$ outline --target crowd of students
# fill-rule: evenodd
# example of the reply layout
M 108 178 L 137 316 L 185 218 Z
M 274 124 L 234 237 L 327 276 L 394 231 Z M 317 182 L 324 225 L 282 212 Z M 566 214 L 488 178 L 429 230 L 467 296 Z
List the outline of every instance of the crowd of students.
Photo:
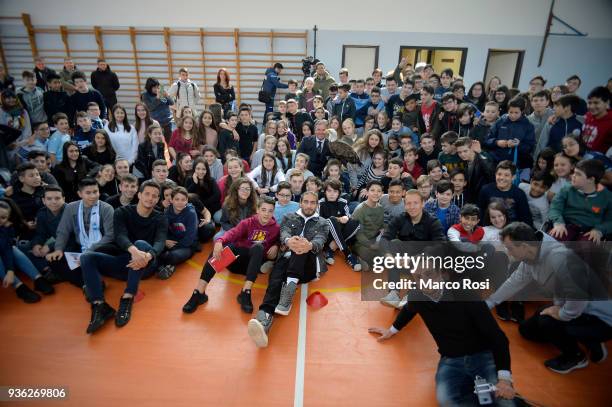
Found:
M 220 259 L 225 246 L 240 256 L 228 269 L 246 276 L 238 301 L 243 312 L 252 313 L 251 289 L 259 274 L 270 273 L 266 296 L 247 329 L 258 346 L 266 346 L 274 314 L 289 315 L 298 284 L 320 278 L 341 257 L 354 271 L 368 271 L 381 241 L 414 241 L 503 242 L 506 248 L 521 241 L 587 240 L 597 243 L 612 237 L 612 114 L 610 110 L 610 84 L 590 90 L 586 102 L 577 95 L 581 78 L 572 74 L 564 84 L 547 89 L 544 77 L 533 77 L 526 92 L 506 86 L 498 77 L 469 86 L 449 68 L 437 75 L 431 65 L 402 62 L 384 78 L 379 68 L 368 78 L 350 79 L 350 72 L 342 68 L 337 82 L 321 62 L 303 84 L 281 82 L 282 64 L 267 69 L 263 88 L 274 96 L 277 88 L 288 88 L 284 99 L 267 105 L 263 122 L 257 123 L 248 104 L 237 106 L 229 72 L 221 68 L 214 86 L 216 102 L 198 113 L 199 89 L 184 68 L 167 92 L 156 78 L 149 78 L 132 115 L 115 100 L 120 81 L 102 59 L 89 82 L 68 58 L 59 75 L 37 58 L 34 71 L 23 71 L 23 87 L 16 89 L 7 74 L 2 73 L 0 166 L 15 171 L 3 174 L 0 205 L 0 270 L 5 288 L 12 285 L 19 297 L 30 304 L 55 291 L 52 285 L 66 280 L 82 289 L 93 310 L 87 333 L 98 331 L 113 316 L 118 326 L 128 324 L 140 280 L 154 275 L 166 280 L 208 240 L 215 240 L 210 258 Z M 605 341 L 612 337 L 612 309 L 609 301 L 569 314 L 557 309 L 525 319 L 522 303 L 504 303 L 516 292 L 508 289 L 488 303 L 501 319 L 519 322 L 525 338 L 552 341 L 563 353 L 545 364 L 563 374 L 588 363 L 576 340 L 586 345 L 594 362 L 605 359 Z M 512 395 L 507 340 L 493 319 L 485 319 L 494 346 L 471 336 L 475 346 L 453 343 L 439 348 L 456 356 L 467 349 L 493 351 L 500 375 L 502 397 Z M 380 302 L 402 310 L 393 328 L 371 330 L 388 339 L 417 313 L 437 321 L 445 307 L 422 307 L 393 289 Z M 182 310 L 190 314 L 209 299 L 205 291 L 216 272 L 208 262 Z M 127 281 L 117 311 L 106 302 L 101 274 Z M 15 276 L 17 269 L 34 281 L 34 291 Z M 449 341 L 444 328 L 430 329 L 437 341 Z M 552 326 L 565 343 L 546 335 L 543 326 Z M 478 307 L 465 310 L 481 316 L 489 312 Z M 570 330 L 580 320 L 582 334 Z M 78 253 L 75 265 L 67 257 Z

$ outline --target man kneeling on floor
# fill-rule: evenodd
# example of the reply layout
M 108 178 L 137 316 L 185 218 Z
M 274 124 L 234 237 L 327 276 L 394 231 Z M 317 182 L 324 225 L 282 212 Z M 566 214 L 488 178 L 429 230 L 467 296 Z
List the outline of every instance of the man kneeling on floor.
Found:
M 286 214 L 280 228 L 280 239 L 282 244 L 280 256 L 271 273 L 263 302 L 259 308 L 256 318 L 250 320 L 248 324 L 248 333 L 258 347 L 266 347 L 268 343 L 268 334 L 273 322 L 273 313 L 288 315 L 291 309 L 298 283 L 306 283 L 316 279 L 327 270 L 322 251 L 327 241 L 329 230 L 329 225 L 325 219 L 321 218 L 317 212 L 318 197 L 316 193 L 309 191 L 302 193 L 300 203 L 300 209 L 295 213 Z
M 138 193 L 138 204 L 125 206 L 115 210 L 113 219 L 115 238 L 114 244 L 101 248 L 94 252 L 90 251 L 83 254 L 80 258 L 81 267 L 88 295 L 92 303 L 92 311 L 91 320 L 87 329 L 87 333 L 93 333 L 102 327 L 106 321 L 116 315 L 115 321 L 117 326 L 122 327 L 130 321 L 133 302 L 141 279 L 149 277 L 157 270 L 157 258 L 164 250 L 168 226 L 166 218 L 162 213 L 154 209 L 160 197 L 160 186 L 154 181 L 150 180 L 142 183 Z M 122 280 L 127 280 L 127 286 L 120 300 L 118 313 L 105 301 L 102 284 L 101 273 Z
M 265 259 L 272 260 L 277 257 L 278 251 L 279 226 L 273 216 L 276 202 L 271 197 L 263 196 L 258 200 L 257 214 L 241 221 L 238 225 L 228 231 L 216 240 L 212 253 L 208 258 L 220 259 L 223 247 L 227 245 L 238 258 L 228 266 L 228 270 L 234 273 L 246 274 L 246 279 L 242 290 L 237 299 L 243 311 L 250 314 L 254 311 L 251 299 L 251 289 Z M 190 314 L 209 299 L 204 290 L 215 275 L 215 271 L 208 261 L 204 265 L 198 285 L 187 303 L 183 306 L 183 312 Z

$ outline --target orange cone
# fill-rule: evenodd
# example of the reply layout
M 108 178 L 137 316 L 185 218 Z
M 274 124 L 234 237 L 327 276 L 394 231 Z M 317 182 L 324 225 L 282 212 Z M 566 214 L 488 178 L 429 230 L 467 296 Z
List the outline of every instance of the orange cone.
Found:
M 307 297 L 306 302 L 308 305 L 316 309 L 320 309 L 328 304 L 328 300 L 321 292 L 317 291 L 315 291 Z

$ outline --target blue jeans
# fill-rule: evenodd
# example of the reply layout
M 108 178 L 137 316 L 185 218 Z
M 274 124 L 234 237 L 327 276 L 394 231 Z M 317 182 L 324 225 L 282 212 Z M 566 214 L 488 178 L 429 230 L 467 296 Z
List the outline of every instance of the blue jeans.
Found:
M 478 399 L 474 391 L 474 380 L 476 376 L 479 376 L 491 384 L 497 384 L 497 369 L 491 352 L 487 351 L 461 357 L 441 357 L 438 366 L 435 378 L 436 382 L 436 395 L 439 406 L 471 406 L 478 405 Z M 514 406 L 514 400 L 496 399 L 493 405 L 502 406 Z
M 145 268 L 138 270 L 134 270 L 126 266 L 131 261 L 131 255 L 126 251 L 118 255 L 110 255 L 105 253 L 93 252 L 88 252 L 81 255 L 80 262 L 84 280 L 89 298 L 93 301 L 104 301 L 101 275 L 109 276 L 123 281 L 127 281 L 127 286 L 124 292 L 128 294 L 136 295 L 140 280 L 153 274 L 157 269 L 157 258 L 154 258 Z M 133 243 L 140 251 L 149 251 L 153 248 L 148 242 L 139 240 Z
M 24 253 L 15 246 L 12 247 L 14 260 L 15 268 L 19 270 L 24 273 L 34 281 L 40 274 L 36 268 Z M 6 269 L 1 259 L 0 260 L 0 280 L 4 279 L 6 275 Z M 16 288 L 21 282 L 18 277 L 15 277 L 13 285 Z
M 190 248 L 173 248 L 171 249 L 166 249 L 159 257 L 159 263 L 167 265 L 177 265 L 182 263 L 191 258 L 193 254 L 193 250 Z

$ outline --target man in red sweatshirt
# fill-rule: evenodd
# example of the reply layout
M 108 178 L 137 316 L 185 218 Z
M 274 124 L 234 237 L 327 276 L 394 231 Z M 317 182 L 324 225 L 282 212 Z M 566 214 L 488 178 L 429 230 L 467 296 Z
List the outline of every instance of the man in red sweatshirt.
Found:
M 603 154 L 607 154 L 608 150 L 612 147 L 612 113 L 610 110 L 610 92 L 606 87 L 600 86 L 593 89 L 588 96 L 588 109 L 582 131 L 582 138 L 589 150 L 597 151 Z
M 243 311 L 249 314 L 253 312 L 253 306 L 251 298 L 251 289 L 265 259 L 273 260 L 277 257 L 280 228 L 273 216 L 276 202 L 270 197 L 262 196 L 258 203 L 257 214 L 241 221 L 238 225 L 226 232 L 223 236 L 216 240 L 213 250 L 209 258 L 220 259 L 224 246 L 229 246 L 237 259 L 227 267 L 232 273 L 246 274 L 246 279 L 242 290 L 237 299 Z M 204 290 L 215 275 L 215 270 L 207 261 L 204 266 L 197 286 L 188 302 L 183 306 L 183 313 L 193 313 L 202 304 L 209 300 Z

